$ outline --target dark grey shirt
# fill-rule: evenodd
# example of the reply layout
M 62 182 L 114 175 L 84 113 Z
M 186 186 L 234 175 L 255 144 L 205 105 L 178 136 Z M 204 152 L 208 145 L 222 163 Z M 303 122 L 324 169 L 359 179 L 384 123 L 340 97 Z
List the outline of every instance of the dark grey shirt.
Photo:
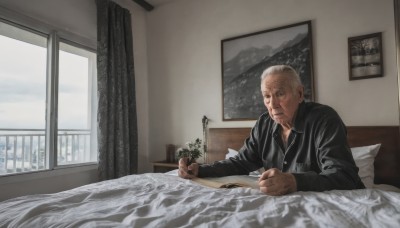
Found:
M 364 187 L 358 175 L 358 171 L 348 145 L 346 128 L 338 114 L 331 107 L 311 102 L 301 102 L 295 118 L 294 125 L 289 136 L 287 147 L 285 150 L 281 137 L 281 126 L 271 119 L 268 113 L 262 114 L 252 129 L 249 137 L 245 140 L 244 145 L 240 150 L 238 155 L 232 158 L 210 164 L 201 165 L 199 168 L 199 177 L 210 177 L 234 175 L 246 175 L 250 172 L 258 169 L 264 166 L 265 169 L 276 168 L 284 172 L 290 172 L 295 176 L 298 191 L 322 191 L 336 189 L 358 189 Z

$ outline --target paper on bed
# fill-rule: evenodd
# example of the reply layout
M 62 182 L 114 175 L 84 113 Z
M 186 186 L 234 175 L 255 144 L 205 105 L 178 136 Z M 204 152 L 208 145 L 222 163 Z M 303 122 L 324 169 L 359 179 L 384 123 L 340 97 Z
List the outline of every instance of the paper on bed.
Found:
M 228 188 L 243 187 L 248 188 L 259 189 L 258 180 L 258 178 L 253 176 L 241 175 L 237 175 L 233 176 L 229 176 L 213 178 L 196 178 L 192 179 L 193 181 L 202 185 L 214 188 Z

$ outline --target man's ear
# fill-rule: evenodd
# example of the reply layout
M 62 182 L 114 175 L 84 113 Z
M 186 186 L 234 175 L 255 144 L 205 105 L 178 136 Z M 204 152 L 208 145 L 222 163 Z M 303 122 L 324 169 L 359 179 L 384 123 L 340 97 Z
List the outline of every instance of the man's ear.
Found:
M 298 89 L 297 94 L 298 92 L 299 98 L 299 103 L 303 102 L 304 98 L 304 87 L 303 86 L 299 86 Z

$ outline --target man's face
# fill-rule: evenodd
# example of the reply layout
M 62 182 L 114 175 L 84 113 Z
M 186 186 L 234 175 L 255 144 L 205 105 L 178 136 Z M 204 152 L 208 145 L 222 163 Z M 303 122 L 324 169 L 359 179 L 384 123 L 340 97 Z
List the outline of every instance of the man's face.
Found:
M 269 114 L 273 120 L 279 124 L 284 125 L 288 124 L 293 125 L 293 119 L 295 115 L 299 105 L 303 100 L 303 87 L 299 86 L 294 91 L 291 86 L 290 77 L 280 74 L 274 74 L 266 77 L 261 83 L 261 91 L 263 96 L 264 104 L 268 110 Z

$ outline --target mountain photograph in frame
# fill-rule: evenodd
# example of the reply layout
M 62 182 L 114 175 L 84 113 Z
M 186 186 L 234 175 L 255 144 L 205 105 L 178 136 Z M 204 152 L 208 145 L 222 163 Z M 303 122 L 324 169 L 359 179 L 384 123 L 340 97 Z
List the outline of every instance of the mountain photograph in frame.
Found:
M 260 88 L 260 77 L 263 71 L 270 66 L 277 65 L 289 65 L 295 69 L 299 74 L 304 86 L 304 95 L 306 101 L 313 101 L 313 76 L 312 43 L 311 21 L 303 22 L 253 33 L 221 40 L 222 83 L 223 117 L 223 121 L 242 120 L 256 120 L 263 113 L 267 111 L 264 105 Z

